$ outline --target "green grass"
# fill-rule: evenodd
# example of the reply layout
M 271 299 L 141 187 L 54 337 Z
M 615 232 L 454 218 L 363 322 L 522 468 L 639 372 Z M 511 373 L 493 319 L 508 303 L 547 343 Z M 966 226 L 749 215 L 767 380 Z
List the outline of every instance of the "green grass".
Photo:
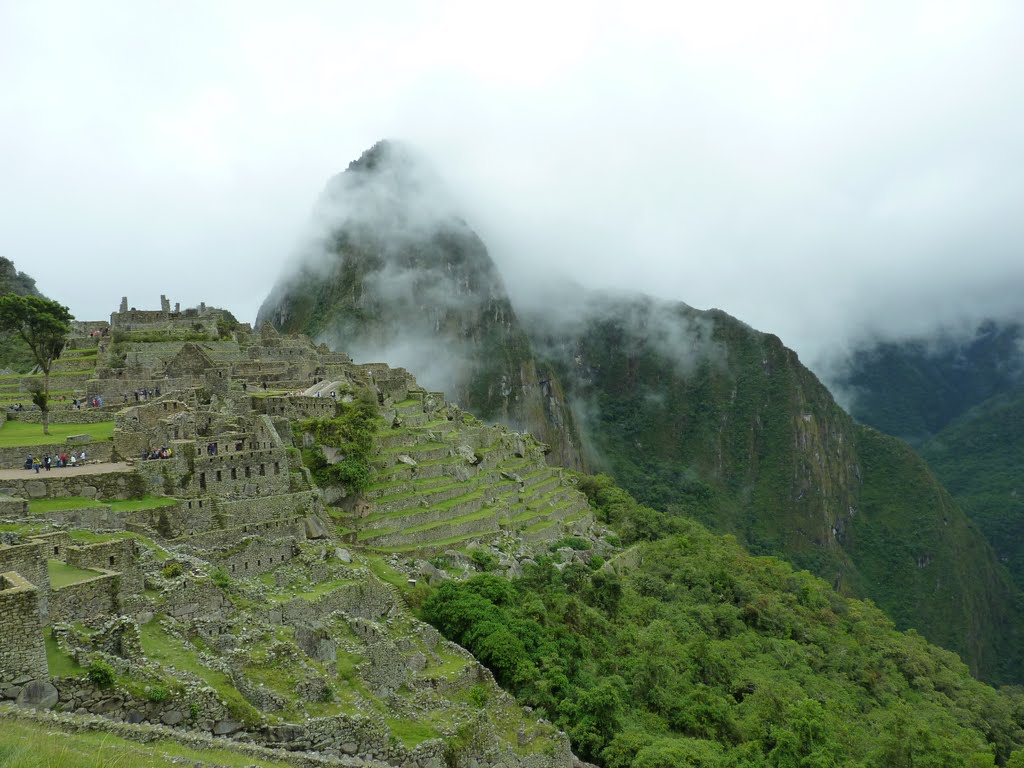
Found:
M 276 602 L 281 602 L 297 598 L 311 601 L 337 589 L 344 586 L 355 583 L 352 579 L 339 579 L 318 584 L 311 589 L 304 591 L 277 593 L 268 594 L 269 599 Z M 263 578 L 261 575 L 260 579 L 262 582 Z
M 51 628 L 46 628 L 44 636 L 48 667 L 50 677 L 73 677 L 82 674 L 83 670 L 73 658 L 60 650 L 56 640 L 53 636 Z
M 260 722 L 261 718 L 260 714 L 236 689 L 228 676 L 221 672 L 209 668 L 199 663 L 197 651 L 180 640 L 166 633 L 160 625 L 157 617 L 139 628 L 143 650 L 148 658 L 166 666 L 172 666 L 185 671 L 190 672 L 203 680 L 214 689 L 226 704 L 233 717 L 245 723 L 252 724 Z
M 106 502 L 112 510 L 124 512 L 131 511 L 136 511 L 160 508 L 174 505 L 178 503 L 178 500 L 172 497 L 147 495 L 138 499 L 118 500 Z
M 39 445 L 55 445 L 64 443 L 67 437 L 80 434 L 89 434 L 94 442 L 111 440 L 115 422 L 111 421 L 83 424 L 50 424 L 50 435 L 44 435 L 40 424 L 12 421 L 0 422 L 0 447 L 4 448 Z
M 71 510 L 100 507 L 105 506 L 105 504 L 95 499 L 83 497 L 62 497 L 64 498 L 43 499 L 29 500 L 28 509 L 31 514 L 42 514 L 50 512 Z
M 69 565 L 58 560 L 48 560 L 48 570 L 50 582 L 52 588 L 58 588 L 88 580 L 101 575 L 99 572 L 89 569 L 84 569 Z
M 70 537 L 76 542 L 84 544 L 91 544 L 109 541 L 115 539 L 133 538 L 152 551 L 156 560 L 161 562 L 167 560 L 170 556 L 168 552 L 149 538 L 141 534 L 129 531 L 108 533 L 96 533 L 92 531 L 81 529 L 77 529 L 69 532 Z
M 436 728 L 428 724 L 388 717 L 384 717 L 393 735 L 398 738 L 407 749 L 411 749 L 420 743 L 429 739 L 438 738 L 439 734 Z
M 187 747 L 175 741 L 165 739 L 142 744 L 101 732 L 68 733 L 55 730 L 53 726 L 5 719 L 0 726 L 0 768 L 142 768 L 169 768 L 186 764 L 200 764 L 215 768 L 246 768 L 257 764 L 263 768 L 287 768 L 291 763 L 249 756 L 223 748 L 205 749 Z
M 382 557 L 371 555 L 363 555 L 362 558 L 371 572 L 381 580 L 401 588 L 407 588 L 407 576 L 396 570 L 386 563 Z
M 29 500 L 29 511 L 33 514 L 108 506 L 112 511 L 123 512 L 144 510 L 172 506 L 177 503 L 177 498 L 149 495 L 136 499 L 105 501 L 101 501 L 84 497 L 71 497 Z

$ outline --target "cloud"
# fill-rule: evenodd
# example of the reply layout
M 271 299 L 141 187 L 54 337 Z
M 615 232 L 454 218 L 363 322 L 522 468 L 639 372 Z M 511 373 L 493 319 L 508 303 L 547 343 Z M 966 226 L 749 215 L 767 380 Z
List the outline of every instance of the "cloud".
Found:
M 814 365 L 869 336 L 899 337 L 972 318 L 1016 313 L 1024 283 L 1023 199 L 1024 53 L 1017 39 L 1024 8 L 1013 2 L 753 3 L 519 4 L 508 6 L 463 2 L 344 4 L 184 3 L 53 3 L 41 1 L 0 6 L 0 168 L 0 251 L 83 318 L 106 316 L 125 292 L 134 306 L 155 306 L 160 293 L 184 304 L 220 303 L 249 321 L 286 263 L 311 245 L 310 210 L 328 178 L 383 136 L 406 138 L 430 157 L 457 207 L 485 241 L 518 305 L 528 306 L 542 285 L 568 276 L 591 289 L 643 291 L 703 308 L 718 306 L 762 330 L 776 333 Z

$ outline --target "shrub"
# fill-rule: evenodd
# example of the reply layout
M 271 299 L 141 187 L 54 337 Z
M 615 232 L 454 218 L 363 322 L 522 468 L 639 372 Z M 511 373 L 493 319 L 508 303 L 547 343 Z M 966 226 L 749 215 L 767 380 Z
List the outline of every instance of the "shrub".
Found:
M 115 671 L 111 665 L 101 659 L 94 659 L 88 666 L 86 672 L 87 678 L 94 684 L 101 688 L 106 688 L 113 684 L 115 677 Z
M 181 563 L 173 562 L 166 565 L 162 570 L 162 575 L 166 578 L 170 579 L 180 577 L 184 572 L 184 567 Z
M 153 702 L 164 702 L 170 695 L 169 691 L 165 686 L 157 685 L 149 688 L 146 692 L 146 697 Z
M 473 562 L 481 571 L 488 572 L 494 570 L 497 566 L 499 562 L 497 557 L 491 553 L 480 549 L 473 551 L 470 557 Z
M 215 585 L 221 588 L 227 588 L 231 583 L 231 576 L 222 568 L 215 568 L 210 575 L 211 579 Z

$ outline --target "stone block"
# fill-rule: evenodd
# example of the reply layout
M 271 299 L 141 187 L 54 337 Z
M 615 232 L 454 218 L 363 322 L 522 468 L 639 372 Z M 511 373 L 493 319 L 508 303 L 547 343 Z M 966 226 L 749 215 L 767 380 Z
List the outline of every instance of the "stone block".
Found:
M 87 433 L 71 435 L 66 438 L 66 442 L 70 444 L 79 444 L 90 443 L 93 439 L 91 435 Z
M 57 704 L 59 696 L 56 688 L 49 682 L 36 680 L 27 684 L 16 697 L 16 704 L 21 707 L 44 709 L 48 709 Z

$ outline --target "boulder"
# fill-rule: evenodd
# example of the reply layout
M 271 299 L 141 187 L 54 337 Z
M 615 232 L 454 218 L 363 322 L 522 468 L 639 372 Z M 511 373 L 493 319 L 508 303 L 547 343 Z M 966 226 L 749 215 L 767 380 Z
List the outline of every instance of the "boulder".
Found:
M 321 520 L 314 516 L 307 516 L 304 520 L 305 532 L 307 539 L 321 539 L 329 537 L 329 533 Z
M 471 446 L 464 444 L 460 444 L 455 449 L 455 454 L 459 457 L 463 459 L 468 463 L 472 465 L 478 464 L 480 460 L 473 448 Z
M 86 432 L 81 434 L 71 435 L 66 438 L 66 442 L 70 444 L 83 444 L 92 442 L 92 436 Z
M 347 549 L 341 548 L 336 548 L 334 554 L 335 558 L 346 564 L 352 562 L 352 558 L 350 553 Z
M 228 720 L 221 720 L 216 722 L 213 728 L 213 733 L 216 735 L 228 735 L 236 732 L 242 729 L 242 724 L 236 721 Z
M 169 710 L 160 717 L 162 723 L 169 726 L 173 726 L 181 723 L 184 719 L 184 714 L 178 710 Z
M 16 698 L 16 704 L 21 707 L 48 709 L 57 704 L 59 697 L 57 689 L 50 683 L 46 681 L 37 680 L 27 683 Z
M 405 454 L 401 454 L 396 457 L 397 461 L 412 467 L 416 467 L 418 463 L 415 459 Z

